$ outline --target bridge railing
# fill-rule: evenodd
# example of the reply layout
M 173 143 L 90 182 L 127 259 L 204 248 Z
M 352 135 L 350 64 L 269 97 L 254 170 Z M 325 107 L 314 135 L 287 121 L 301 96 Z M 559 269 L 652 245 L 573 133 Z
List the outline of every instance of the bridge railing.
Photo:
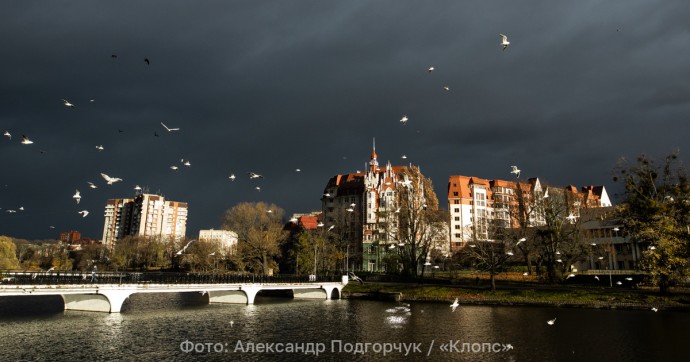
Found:
M 56 272 L 1 272 L 1 285 L 77 285 L 100 284 L 140 284 L 145 283 L 158 284 L 264 284 L 342 282 L 342 275 L 317 275 L 315 279 L 310 279 L 310 276 L 287 275 L 267 276 L 244 274 L 220 274 L 198 273 L 152 272 L 103 272 L 99 273 L 77 272 L 70 271 L 66 272 L 60 271 Z

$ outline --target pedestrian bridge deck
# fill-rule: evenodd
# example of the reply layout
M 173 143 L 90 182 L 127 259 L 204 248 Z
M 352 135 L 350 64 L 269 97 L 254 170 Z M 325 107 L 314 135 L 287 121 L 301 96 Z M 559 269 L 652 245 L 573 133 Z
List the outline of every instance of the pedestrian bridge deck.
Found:
M 2 282 L 0 286 L 0 296 L 53 295 L 60 295 L 63 299 L 66 310 L 79 310 L 118 313 L 126 299 L 133 293 L 166 293 L 197 292 L 208 295 L 209 303 L 253 304 L 256 294 L 263 290 L 291 290 L 294 298 L 311 299 L 324 299 L 339 298 L 343 287 L 348 283 L 348 276 L 290 276 L 266 277 L 247 275 L 175 273 L 99 273 L 95 274 L 75 272 L 19 272 L 17 273 L 2 273 Z

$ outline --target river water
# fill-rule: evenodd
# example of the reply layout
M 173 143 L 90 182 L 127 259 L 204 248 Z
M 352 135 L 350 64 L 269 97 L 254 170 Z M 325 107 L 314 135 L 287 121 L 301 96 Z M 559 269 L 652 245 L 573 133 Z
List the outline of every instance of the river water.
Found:
M 687 360 L 690 313 L 663 311 L 637 311 L 523 307 L 461 306 L 453 313 L 447 303 L 405 303 L 351 300 L 293 300 L 258 296 L 255 305 L 206 304 L 207 298 L 197 293 L 178 294 L 133 294 L 125 304 L 121 314 L 63 311 L 61 297 L 0 297 L 0 361 L 100 361 L 104 360 L 135 361 L 245 360 L 252 361 L 354 360 L 507 361 L 676 361 Z M 318 357 L 308 351 L 310 342 L 320 351 Z M 363 353 L 355 353 L 358 343 L 367 348 Z M 397 345 L 400 350 L 382 352 Z M 552 326 L 545 323 L 554 317 L 556 321 Z

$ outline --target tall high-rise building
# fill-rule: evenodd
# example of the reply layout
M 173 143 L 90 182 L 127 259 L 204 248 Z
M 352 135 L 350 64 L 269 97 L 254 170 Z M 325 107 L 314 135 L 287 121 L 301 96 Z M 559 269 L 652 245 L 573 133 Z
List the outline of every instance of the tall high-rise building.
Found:
M 126 236 L 156 237 L 181 239 L 185 237 L 188 208 L 187 203 L 174 201 L 166 201 L 163 196 L 141 193 L 134 198 L 112 199 L 107 201 L 104 214 L 105 218 L 102 242 L 111 248 L 115 241 Z

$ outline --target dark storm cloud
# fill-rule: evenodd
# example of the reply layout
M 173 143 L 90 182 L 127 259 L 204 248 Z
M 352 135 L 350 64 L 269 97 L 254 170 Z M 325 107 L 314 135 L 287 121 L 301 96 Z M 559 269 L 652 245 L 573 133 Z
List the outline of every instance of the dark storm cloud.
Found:
M 685 17 L 690 7 L 682 1 L 474 2 L 354 1 L 350 2 L 297 1 L 115 2 L 13 2 L 0 4 L 0 32 L 5 33 L 0 69 L 0 128 L 13 132 L 13 140 L 1 139 L 0 211 L 25 206 L 25 213 L 0 214 L 0 234 L 29 238 L 54 238 L 57 231 L 76 229 L 93 238 L 101 238 L 103 206 L 108 198 L 132 196 L 136 184 L 190 205 L 187 235 L 195 235 L 200 228 L 218 227 L 222 212 L 241 201 L 272 201 L 291 213 L 318 210 L 324 185 L 332 175 L 362 170 L 369 157 L 374 136 L 380 164 L 416 164 L 433 180 L 439 199 L 444 200 L 448 176 L 458 174 L 509 180 L 509 165 L 518 164 L 525 174 L 558 185 L 604 184 L 613 190 L 609 175 L 618 157 L 645 153 L 662 155 L 677 146 L 684 150 L 688 131 L 689 27 Z M 120 184 L 104 185 L 100 172 L 125 179 Z M 498 33 L 508 34 L 511 46 L 501 51 Z M 257 182 L 246 179 L 248 170 L 264 174 L 265 179 Z M 192 167 L 169 170 L 183 158 L 191 160 Z M 21 134 L 31 136 L 35 145 L 19 145 Z M 78 206 L 71 198 L 77 187 L 83 194 Z M 74 110 L 63 107 L 62 97 L 77 105 Z M 83 208 L 92 211 L 86 219 L 75 213 Z M 405 114 L 411 119 L 405 127 L 397 121 Z M 168 133 L 159 123 L 182 130 Z M 86 181 L 96 182 L 98 189 L 88 189 Z M 227 180 L 230 173 L 237 174 L 237 182 Z

